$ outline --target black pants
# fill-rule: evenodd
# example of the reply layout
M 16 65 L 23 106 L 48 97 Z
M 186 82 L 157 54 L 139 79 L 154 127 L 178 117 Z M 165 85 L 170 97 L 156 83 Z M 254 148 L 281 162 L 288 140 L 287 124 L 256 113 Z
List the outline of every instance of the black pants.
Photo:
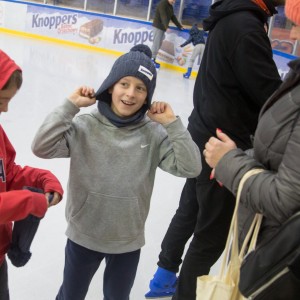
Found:
M 119 254 L 107 254 L 94 251 L 88 249 L 68 240 L 65 251 L 65 258 L 64 277 L 62 285 L 56 298 L 56 300 L 84 300 L 87 293 L 90 283 L 102 260 L 105 258 L 106 264 L 104 275 L 103 286 L 104 300 L 129 300 L 129 295 L 135 279 L 138 264 L 140 256 L 140 249 L 132 252 Z
M 194 179 L 187 179 L 181 195 L 179 206 L 171 222 L 161 245 L 162 249 L 159 255 L 159 260 L 158 265 L 171 271 L 177 272 L 179 268 L 185 245 L 193 233 L 193 237 L 183 261 L 180 273 L 176 292 L 172 299 L 175 300 L 195 300 L 196 294 L 196 278 L 201 275 L 208 274 L 212 265 L 216 262 L 221 255 L 224 249 L 230 224 L 235 203 L 235 199 L 232 193 L 228 191 L 225 187 L 220 187 L 216 180 L 209 180 L 211 170 L 202 156 L 202 170 L 200 175 Z
M 8 272 L 7 263 L 5 259 L 4 261 L 0 267 L 0 300 L 8 300 L 10 299 L 9 295 L 8 282 Z

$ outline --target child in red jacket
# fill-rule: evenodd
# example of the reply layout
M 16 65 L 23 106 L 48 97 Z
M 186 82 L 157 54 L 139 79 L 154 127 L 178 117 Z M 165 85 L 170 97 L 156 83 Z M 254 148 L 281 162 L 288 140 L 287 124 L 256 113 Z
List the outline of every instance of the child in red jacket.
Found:
M 25 218 L 30 214 L 37 217 L 43 217 L 50 205 L 48 199 L 51 193 L 53 193 L 53 199 L 50 206 L 57 204 L 61 199 L 63 194 L 63 190 L 61 185 L 57 178 L 49 171 L 30 167 L 21 167 L 15 163 L 16 153 L 1 125 L 0 128 L 0 300 L 9 300 L 8 279 L 7 265 L 5 257 L 12 240 L 12 229 L 13 221 L 17 221 Z M 8 106 L 10 101 L 15 95 L 22 85 L 22 72 L 20 68 L 7 54 L 0 50 L 0 114 L 8 111 Z M 28 190 L 21 190 L 25 186 L 32 186 L 43 190 L 45 194 L 36 193 Z

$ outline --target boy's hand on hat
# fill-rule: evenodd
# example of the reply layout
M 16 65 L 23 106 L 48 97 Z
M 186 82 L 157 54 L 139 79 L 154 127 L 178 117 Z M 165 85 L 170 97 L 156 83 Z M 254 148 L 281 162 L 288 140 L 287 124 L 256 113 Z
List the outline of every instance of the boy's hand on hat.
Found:
M 95 96 L 94 98 L 95 93 L 94 89 L 86 86 L 81 86 L 72 93 L 68 98 L 73 104 L 79 108 L 83 107 L 87 107 L 92 105 L 95 104 L 96 100 Z
M 152 120 L 157 122 L 161 124 L 167 124 L 172 122 L 176 120 L 176 117 L 171 107 L 168 103 L 156 101 L 152 103 L 150 108 L 147 113 L 148 117 Z

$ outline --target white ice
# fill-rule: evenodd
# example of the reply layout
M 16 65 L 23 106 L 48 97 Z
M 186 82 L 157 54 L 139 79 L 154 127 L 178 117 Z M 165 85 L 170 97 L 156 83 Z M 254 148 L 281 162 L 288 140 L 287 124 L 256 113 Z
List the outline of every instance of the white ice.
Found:
M 78 48 L 11 35 L 0 34 L 0 48 L 6 52 L 22 67 L 24 79 L 23 86 L 9 105 L 9 112 L 1 114 L 0 121 L 17 152 L 16 162 L 22 166 L 27 165 L 51 170 L 59 178 L 65 190 L 67 184 L 69 163 L 69 159 L 61 159 L 45 160 L 35 157 L 30 148 L 34 134 L 47 114 L 80 85 L 88 85 L 97 89 L 108 74 L 116 56 Z M 62 280 L 64 261 L 64 248 L 66 243 L 64 209 L 66 198 L 60 204 L 49 209 L 45 217 L 41 222 L 31 248 L 32 257 L 25 267 L 17 268 L 9 263 L 9 281 L 11 300 L 54 300 Z M 135 282 L 131 294 L 131 300 L 142 300 L 148 289 L 149 281 L 155 272 L 161 242 L 170 221 L 178 205 L 180 195 L 185 179 L 175 177 L 158 169 L 155 184 L 150 211 L 146 224 L 146 245 L 142 248 L 141 257 Z M 192 109 L 192 98 L 195 78 L 184 79 L 180 72 L 172 71 L 162 67 L 158 74 L 157 86 L 154 96 L 154 100 L 162 100 L 170 103 L 175 113 L 181 117 L 186 126 L 188 122 L 188 117 Z M 103 262 L 91 283 L 86 300 L 94 300 L 103 299 L 102 292 L 102 286 Z M 212 268 L 212 274 L 217 271 L 218 263 Z

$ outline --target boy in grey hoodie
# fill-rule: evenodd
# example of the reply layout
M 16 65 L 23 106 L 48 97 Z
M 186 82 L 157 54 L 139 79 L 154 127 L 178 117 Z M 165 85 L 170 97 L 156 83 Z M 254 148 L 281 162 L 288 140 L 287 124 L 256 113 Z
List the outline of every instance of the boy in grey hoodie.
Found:
M 56 298 L 58 300 L 84 300 L 90 283 L 102 260 L 106 260 L 103 286 L 104 298 L 112 300 L 128 300 L 135 277 L 141 249 L 145 242 L 144 233 L 145 222 L 149 211 L 151 196 L 157 167 L 176 176 L 185 177 L 196 177 L 201 170 L 200 154 L 188 131 L 183 125 L 179 117 L 175 116 L 169 104 L 162 102 L 151 103 L 156 83 L 156 70 L 151 60 L 151 50 L 146 45 L 137 45 L 116 60 L 108 76 L 95 94 L 93 89 L 85 86 L 79 88 L 60 106 L 47 116 L 37 133 L 32 145 L 33 152 L 38 156 L 44 158 L 70 157 L 70 170 L 66 208 L 67 227 L 66 234 L 68 238 L 65 254 L 65 265 L 63 282 Z M 80 109 L 94 104 L 98 100 L 98 107 L 90 112 L 76 116 Z

